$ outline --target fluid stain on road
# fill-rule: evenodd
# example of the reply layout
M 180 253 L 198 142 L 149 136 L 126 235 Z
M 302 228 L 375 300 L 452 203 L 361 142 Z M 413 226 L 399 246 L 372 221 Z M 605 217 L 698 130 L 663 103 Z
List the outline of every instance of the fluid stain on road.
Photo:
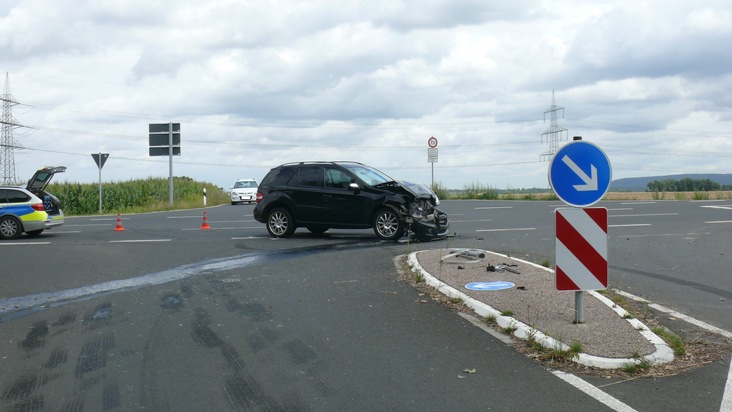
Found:
M 124 292 L 151 286 L 158 285 L 196 276 L 215 273 L 240 268 L 271 263 L 288 259 L 303 257 L 315 254 L 383 245 L 381 241 L 367 242 L 358 240 L 354 242 L 314 246 L 302 248 L 233 256 L 208 260 L 180 266 L 171 269 L 139 276 L 134 278 L 117 280 L 99 283 L 78 288 L 0 299 L 0 323 L 32 314 L 45 309 L 58 307 L 70 303 L 77 302 L 115 293 Z M 161 304 L 171 309 L 175 308 L 175 302 L 171 296 Z M 106 314 L 102 311 L 93 315 L 105 319 Z

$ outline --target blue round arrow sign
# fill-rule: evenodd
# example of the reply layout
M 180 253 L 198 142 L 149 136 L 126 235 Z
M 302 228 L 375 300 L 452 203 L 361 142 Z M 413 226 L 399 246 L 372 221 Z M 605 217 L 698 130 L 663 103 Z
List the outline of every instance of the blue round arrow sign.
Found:
M 474 282 L 468 283 L 465 287 L 470 290 L 489 291 L 503 290 L 504 289 L 512 288 L 514 285 L 513 283 L 504 281 L 496 281 L 492 282 Z
M 564 145 L 551 159 L 549 170 L 549 183 L 556 195 L 564 202 L 571 206 L 580 207 L 590 206 L 598 202 L 607 192 L 610 186 L 612 172 L 609 160 L 605 154 L 598 146 L 585 141 L 577 140 Z

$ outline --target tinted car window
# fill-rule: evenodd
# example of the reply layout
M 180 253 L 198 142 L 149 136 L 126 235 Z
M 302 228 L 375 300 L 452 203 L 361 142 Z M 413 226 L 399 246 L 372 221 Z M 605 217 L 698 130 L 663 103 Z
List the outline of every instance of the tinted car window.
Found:
M 298 169 L 294 167 L 284 167 L 276 169 L 270 171 L 261 182 L 261 186 L 278 185 L 282 185 L 288 182 L 294 173 Z
M 0 201 L 3 201 L 4 198 L 6 203 L 20 203 L 29 201 L 30 197 L 26 194 L 22 192 L 15 190 L 9 189 L 0 190 L 5 192 L 4 194 L 0 194 Z
M 347 188 L 351 181 L 351 177 L 339 169 L 325 167 L 325 186 L 333 188 Z
M 313 187 L 323 186 L 323 177 L 322 168 L 318 166 L 304 166 L 299 168 L 297 174 L 291 179 L 290 184 L 297 186 L 315 186 Z

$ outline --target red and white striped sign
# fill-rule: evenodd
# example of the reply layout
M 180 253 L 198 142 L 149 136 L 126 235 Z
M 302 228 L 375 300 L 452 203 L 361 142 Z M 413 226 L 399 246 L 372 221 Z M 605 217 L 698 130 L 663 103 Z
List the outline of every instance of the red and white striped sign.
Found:
M 608 280 L 607 241 L 607 208 L 561 208 L 555 210 L 556 224 L 556 266 L 555 270 L 557 290 L 569 291 L 598 290 L 607 288 Z

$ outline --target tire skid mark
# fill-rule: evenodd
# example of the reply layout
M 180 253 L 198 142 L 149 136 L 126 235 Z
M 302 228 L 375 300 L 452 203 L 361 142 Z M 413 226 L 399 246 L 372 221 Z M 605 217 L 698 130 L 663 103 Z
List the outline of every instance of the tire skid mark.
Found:
M 15 401 L 29 398 L 32 393 L 41 385 L 41 380 L 39 376 L 34 374 L 29 374 L 18 377 L 8 388 L 3 391 L 2 398 L 5 401 Z
M 14 404 L 10 410 L 15 411 L 44 411 L 44 400 L 42 396 L 33 396 L 22 401 Z
M 19 346 L 27 351 L 32 351 L 39 348 L 43 347 L 45 344 L 45 340 L 49 333 L 49 328 L 47 322 L 45 320 L 34 323 L 24 339 L 19 342 Z
M 283 344 L 284 349 L 290 356 L 293 361 L 297 364 L 303 364 L 315 359 L 317 356 L 315 352 L 311 349 L 306 344 L 299 340 L 293 340 Z
M 251 376 L 243 376 L 239 374 L 233 374 L 225 376 L 224 389 L 229 401 L 234 408 L 248 410 L 256 407 L 266 411 L 279 411 L 283 409 L 270 397 L 266 395 L 260 385 Z
M 56 348 L 50 354 L 48 359 L 43 366 L 44 369 L 54 369 L 66 363 L 68 359 L 68 351 L 64 349 Z
M 52 326 L 57 327 L 61 327 L 66 326 L 73 323 L 76 319 L 76 314 L 75 314 L 71 312 L 65 312 L 59 316 L 58 320 L 52 324 Z
M 84 410 L 84 398 L 82 394 L 76 394 L 73 398 L 68 401 L 59 409 L 63 412 L 80 412 Z
M 358 240 L 349 244 L 321 245 L 292 250 L 264 252 L 212 259 L 185 265 L 128 279 L 122 279 L 94 284 L 72 289 L 46 293 L 40 293 L 4 299 L 0 299 L 0 323 L 32 314 L 44 310 L 115 293 L 132 291 L 138 289 L 187 279 L 192 277 L 223 272 L 235 269 L 333 251 L 338 250 L 360 249 L 366 247 L 379 247 L 381 242 L 365 242 Z M 238 282 L 226 280 L 215 280 L 211 287 L 215 289 L 240 289 L 244 287 Z M 186 289 L 184 293 L 190 293 L 191 289 Z
M 207 313 L 204 317 L 205 310 L 199 308 L 197 312 L 201 317 L 194 322 L 191 334 L 195 342 L 209 348 L 219 348 L 228 366 L 235 370 L 241 370 L 245 368 L 245 363 L 235 348 L 231 345 L 223 341 L 208 325 L 209 322 Z
M 113 334 L 110 332 L 106 334 L 86 342 L 83 346 L 77 359 L 76 366 L 74 370 L 74 375 L 78 378 L 82 378 L 84 374 L 98 370 L 106 366 L 111 351 L 115 345 Z
M 83 319 L 84 325 L 85 330 L 94 330 L 101 327 L 109 325 L 113 314 L 112 306 L 111 302 L 105 302 L 96 306 L 94 310 L 90 312 L 85 314 Z
M 116 383 L 106 383 L 103 389 L 102 396 L 102 411 L 108 411 L 116 409 L 121 406 L 119 389 Z

